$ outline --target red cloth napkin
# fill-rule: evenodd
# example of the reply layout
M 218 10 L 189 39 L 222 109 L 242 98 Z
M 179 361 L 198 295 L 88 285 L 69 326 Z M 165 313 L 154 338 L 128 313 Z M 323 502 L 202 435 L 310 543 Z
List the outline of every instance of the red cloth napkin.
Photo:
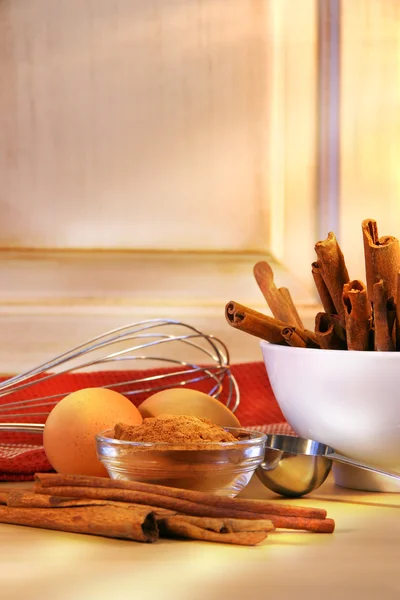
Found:
M 256 426 L 264 431 L 288 432 L 288 426 L 273 394 L 264 364 L 260 362 L 233 365 L 231 369 L 240 389 L 240 405 L 235 413 L 243 426 Z M 23 480 L 30 480 L 35 472 L 43 472 L 52 470 L 43 451 L 41 435 L 18 433 L 0 431 L 0 480 L 12 481 Z M 0 405 L 4 405 L 12 401 L 37 398 L 59 393 L 66 394 L 85 387 L 98 387 L 150 375 L 170 372 L 172 369 L 154 369 L 143 371 L 105 371 L 60 375 L 14 394 L 0 398 Z M 43 409 L 22 407 L 18 412 L 23 416 L 7 419 L 2 412 L 1 420 L 24 422 L 45 422 L 45 417 L 41 418 L 29 415 Z M 210 381 L 189 386 L 205 391 L 210 391 Z M 133 397 L 133 403 L 137 406 L 150 394 L 142 394 Z M 220 401 L 225 402 L 227 391 L 226 386 Z M 279 423 L 279 427 L 265 427 Z M 123 393 L 125 388 L 116 388 Z M 174 386 L 174 378 L 169 383 Z M 175 384 L 180 379 L 176 377 Z

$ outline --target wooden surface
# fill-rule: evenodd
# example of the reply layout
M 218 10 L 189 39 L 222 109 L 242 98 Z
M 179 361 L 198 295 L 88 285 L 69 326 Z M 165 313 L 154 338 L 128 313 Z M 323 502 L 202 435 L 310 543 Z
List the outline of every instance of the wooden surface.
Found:
M 155 544 L 149 545 L 4 525 L 0 525 L 0 567 L 1 597 L 5 600 L 47 599 L 52 600 L 108 600 L 112 598 L 130 598 L 150 600 L 220 600 L 265 599 L 271 597 L 285 599 L 296 598 L 311 600 L 331 599 L 350 600 L 398 600 L 400 593 L 400 581 L 398 577 L 398 552 L 400 536 L 400 498 L 398 494 L 373 494 L 340 489 L 328 481 L 309 497 L 291 502 L 298 504 L 325 507 L 338 524 L 334 535 L 280 532 L 272 535 L 259 547 L 243 548 L 207 543 L 162 540 Z M 254 479 L 242 495 L 250 497 L 274 497 Z

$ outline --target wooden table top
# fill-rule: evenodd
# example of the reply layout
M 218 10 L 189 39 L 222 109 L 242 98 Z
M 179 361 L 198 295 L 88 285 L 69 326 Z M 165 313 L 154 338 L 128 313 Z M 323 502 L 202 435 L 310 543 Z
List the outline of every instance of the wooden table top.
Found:
M 280 531 L 272 534 L 263 544 L 256 547 L 241 547 L 192 541 L 161 540 L 154 544 L 145 544 L 0 524 L 0 596 L 2 600 L 90 600 L 129 599 L 163 600 L 266 599 L 274 595 L 281 600 L 294 598 L 324 600 L 333 598 L 343 600 L 371 599 L 394 600 L 400 598 L 399 554 L 400 532 L 400 495 L 359 492 L 339 488 L 329 479 L 321 488 L 305 498 L 294 500 L 278 499 L 254 478 L 241 496 L 257 498 L 273 498 L 279 501 L 326 508 L 329 516 L 336 520 L 336 532 L 332 535 Z M 16 487 L 30 487 L 30 484 L 10 484 Z

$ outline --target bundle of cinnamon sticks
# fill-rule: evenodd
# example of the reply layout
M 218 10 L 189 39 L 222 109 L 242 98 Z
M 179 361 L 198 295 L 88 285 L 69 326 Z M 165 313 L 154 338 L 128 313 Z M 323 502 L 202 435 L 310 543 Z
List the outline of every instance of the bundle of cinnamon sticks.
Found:
M 33 491 L 0 488 L 0 523 L 19 525 L 76 533 L 88 534 L 146 542 L 155 542 L 159 537 L 189 539 L 250 546 L 258 544 L 267 538 L 269 532 L 280 529 L 301 530 L 318 533 L 332 533 L 336 525 L 323 509 L 296 506 L 257 500 L 223 497 L 208 493 L 137 482 L 96 477 L 39 473 L 35 475 L 35 486 Z
M 234 301 L 229 302 L 225 308 L 226 320 L 232 327 L 275 344 L 307 348 L 365 351 L 369 350 L 384 351 L 400 350 L 400 247 L 398 239 L 391 236 L 379 237 L 377 223 L 372 219 L 367 219 L 362 222 L 366 277 L 366 284 L 360 279 L 350 280 L 343 254 L 334 233 L 330 232 L 327 238 L 315 245 L 317 260 L 312 263 L 311 270 L 323 309 L 315 318 L 314 332 L 307 330 L 301 321 L 288 289 L 276 287 L 271 266 L 263 260 L 254 266 L 254 275 L 260 289 L 273 315 L 270 317 Z

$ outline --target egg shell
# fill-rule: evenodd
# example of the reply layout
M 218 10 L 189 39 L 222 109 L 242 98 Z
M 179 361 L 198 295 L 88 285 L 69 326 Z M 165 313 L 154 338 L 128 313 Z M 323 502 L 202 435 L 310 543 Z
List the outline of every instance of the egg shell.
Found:
M 235 415 L 223 404 L 218 400 L 203 392 L 188 388 L 172 388 L 155 393 L 149 397 L 139 406 L 139 410 L 143 418 L 151 417 L 155 417 L 166 414 L 171 415 L 182 415 L 195 416 L 201 418 L 207 418 L 215 424 L 224 427 L 240 427 L 240 423 Z
M 105 430 L 113 428 L 117 422 L 133 425 L 142 424 L 142 418 L 137 408 L 124 396 L 112 390 L 101 388 L 86 388 L 72 393 L 65 397 L 53 408 L 46 421 L 43 437 L 43 443 L 46 455 L 51 465 L 58 473 L 100 476 L 108 476 L 108 472 L 97 458 L 95 436 Z

